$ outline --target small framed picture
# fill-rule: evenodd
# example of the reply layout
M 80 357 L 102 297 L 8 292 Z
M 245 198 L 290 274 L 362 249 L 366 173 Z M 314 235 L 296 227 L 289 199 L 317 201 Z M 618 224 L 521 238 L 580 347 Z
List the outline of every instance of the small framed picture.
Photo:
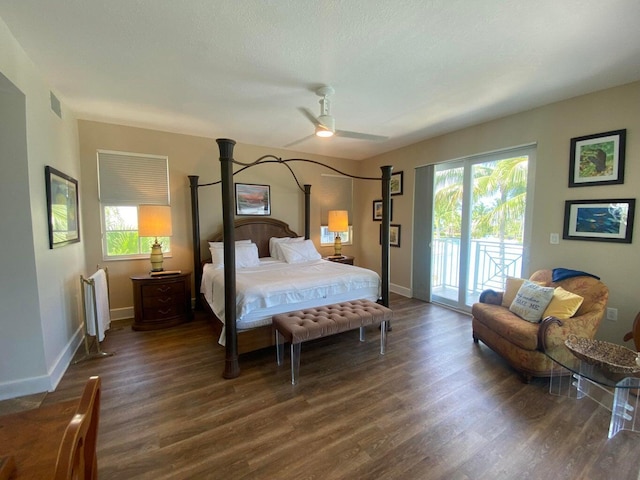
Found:
M 626 141 L 626 129 L 584 136 L 571 139 L 570 156 L 569 187 L 574 187 L 598 185 L 624 184 L 625 147 Z
M 271 215 L 270 204 L 270 185 L 243 184 L 237 183 L 235 185 L 236 215 L 248 215 L 267 216 Z
M 381 221 L 382 219 L 382 207 L 383 205 L 382 200 L 374 200 L 373 203 L 373 220 L 376 221 Z M 390 202 L 390 220 L 393 221 L 393 199 L 391 199 Z
M 403 170 L 396 173 L 392 173 L 390 181 L 390 195 L 403 195 Z
M 50 166 L 45 166 L 45 180 L 47 207 L 49 239 L 49 249 L 61 247 L 73 243 L 80 242 L 80 234 L 78 200 L 78 181 Z
M 565 202 L 563 239 L 627 243 L 631 243 L 633 229 L 635 205 L 635 199 L 610 199 L 608 200 L 570 200 Z
M 389 235 L 390 239 L 390 246 L 396 247 L 400 247 L 401 231 L 401 225 L 397 224 L 390 224 L 390 231 Z M 382 225 L 380 225 L 379 243 L 382 244 Z

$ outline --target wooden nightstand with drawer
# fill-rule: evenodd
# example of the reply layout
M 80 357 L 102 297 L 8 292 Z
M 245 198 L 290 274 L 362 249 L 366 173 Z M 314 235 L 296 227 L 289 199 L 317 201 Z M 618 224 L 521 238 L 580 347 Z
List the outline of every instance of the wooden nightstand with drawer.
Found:
M 132 330 L 152 330 L 170 327 L 186 322 L 192 318 L 191 303 L 191 272 L 183 272 L 177 274 L 162 276 L 139 275 L 131 277 L 133 286 L 134 308 L 134 322 L 132 326 Z

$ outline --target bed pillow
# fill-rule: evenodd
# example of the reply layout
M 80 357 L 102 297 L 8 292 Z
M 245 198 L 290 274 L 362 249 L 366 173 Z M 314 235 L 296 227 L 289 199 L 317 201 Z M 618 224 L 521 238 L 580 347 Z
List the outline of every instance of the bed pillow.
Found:
M 321 256 L 316 249 L 315 246 L 311 240 L 305 240 L 301 242 L 283 242 L 279 244 L 285 262 L 292 264 L 322 259 Z
M 278 260 L 285 261 L 284 256 L 279 246 L 284 243 L 301 242 L 305 240 L 304 237 L 271 237 L 269 241 L 269 248 L 270 256 Z
M 536 323 L 540 321 L 545 310 L 553 298 L 555 288 L 551 287 L 544 287 L 530 281 L 526 280 L 519 289 L 512 303 L 509 308 L 509 310 L 525 320 Z
M 523 278 L 507 277 L 506 281 L 505 290 L 503 294 L 502 301 L 502 306 L 508 308 L 509 308 L 515 298 L 518 291 L 525 281 L 531 281 Z M 542 286 L 546 286 L 544 282 L 532 282 Z
M 241 268 L 257 266 L 260 264 L 259 259 L 257 245 L 249 242 L 250 243 L 236 243 L 235 250 L 235 262 L 236 268 Z M 211 264 L 216 268 L 222 268 L 224 265 L 224 250 L 222 246 L 210 246 L 210 250 L 212 258 Z
M 559 286 L 555 288 L 552 300 L 544 311 L 542 318 L 545 318 L 551 316 L 561 319 L 567 319 L 572 317 L 583 303 L 583 297 L 568 291 Z

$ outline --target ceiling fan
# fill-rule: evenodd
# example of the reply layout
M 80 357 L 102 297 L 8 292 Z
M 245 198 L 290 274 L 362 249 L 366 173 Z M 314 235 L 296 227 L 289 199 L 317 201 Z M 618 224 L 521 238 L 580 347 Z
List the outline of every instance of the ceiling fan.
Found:
M 330 102 L 329 97 L 336 92 L 331 86 L 323 86 L 316 91 L 316 95 L 321 97 L 319 102 L 321 107 L 319 116 L 315 117 L 311 111 L 305 108 L 299 109 L 305 116 L 315 127 L 315 133 L 284 146 L 289 147 L 314 136 L 323 137 L 328 137 L 337 136 L 356 139 L 372 141 L 383 141 L 388 139 L 388 136 L 383 136 L 343 130 L 335 130 L 335 119 L 330 112 Z

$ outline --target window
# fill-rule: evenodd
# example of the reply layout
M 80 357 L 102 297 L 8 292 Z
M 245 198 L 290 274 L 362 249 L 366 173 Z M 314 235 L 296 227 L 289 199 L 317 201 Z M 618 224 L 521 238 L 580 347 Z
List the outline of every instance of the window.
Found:
M 99 150 L 98 155 L 98 183 L 101 212 L 102 230 L 103 260 L 141 258 L 148 257 L 155 238 L 138 236 L 138 206 L 142 204 L 169 205 L 168 157 Z M 164 254 L 170 253 L 170 239 L 166 237 L 158 237 Z
M 334 244 L 336 233 L 328 231 L 328 212 L 331 210 L 346 210 L 348 214 L 349 227 L 348 231 L 338 233 L 344 246 L 353 244 L 352 211 L 352 193 L 353 183 L 351 178 L 339 175 L 322 174 L 319 189 L 320 191 L 318 197 L 321 209 L 320 246 L 330 246 Z
M 328 226 L 324 225 L 325 226 L 321 226 L 320 237 L 320 241 L 322 246 L 334 245 L 336 234 L 335 232 L 331 232 L 328 230 Z M 344 245 L 348 245 L 352 244 L 352 227 L 353 226 L 349 225 L 349 230 L 344 232 L 338 232 L 341 239 L 341 243 Z

